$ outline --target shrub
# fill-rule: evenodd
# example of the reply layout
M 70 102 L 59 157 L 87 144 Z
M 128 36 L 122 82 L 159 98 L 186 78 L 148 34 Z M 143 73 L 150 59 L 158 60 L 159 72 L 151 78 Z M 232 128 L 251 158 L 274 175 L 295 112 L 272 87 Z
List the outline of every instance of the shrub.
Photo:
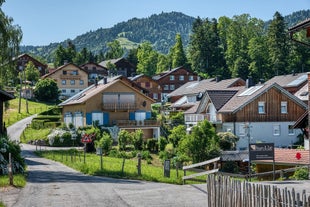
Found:
M 119 150 L 126 150 L 126 148 L 127 144 L 131 143 L 132 138 L 132 134 L 125 130 L 121 130 L 118 135 L 118 140 Z
M 148 139 L 147 142 L 147 149 L 152 152 L 156 152 L 158 148 L 157 140 L 152 138 L 153 139 Z
M 136 131 L 132 134 L 132 143 L 134 146 L 135 150 L 142 150 L 143 148 L 143 131 L 140 129 Z
M 309 177 L 309 173 L 308 169 L 304 167 L 305 168 L 301 168 L 295 171 L 293 175 L 293 176 L 290 177 L 297 180 L 307 180 Z
M 167 144 L 168 144 L 168 140 L 164 137 L 160 137 L 159 140 L 159 149 L 160 151 L 164 151 Z
M 110 150 L 112 146 L 113 141 L 111 137 L 108 133 L 104 132 L 102 136 L 99 140 L 96 140 L 94 141 L 96 149 L 97 148 L 102 148 L 104 154 L 108 154 L 108 153 Z

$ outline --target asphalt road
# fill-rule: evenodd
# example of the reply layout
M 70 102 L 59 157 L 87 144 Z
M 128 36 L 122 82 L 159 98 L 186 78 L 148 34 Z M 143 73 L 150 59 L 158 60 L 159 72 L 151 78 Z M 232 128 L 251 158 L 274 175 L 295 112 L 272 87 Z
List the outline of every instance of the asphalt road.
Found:
M 57 162 L 35 156 L 33 152 L 36 146 L 22 144 L 22 154 L 25 159 L 28 166 L 27 170 L 29 174 L 25 188 L 4 193 L 2 192 L 0 197 L 8 207 L 12 206 L 17 207 L 49 207 L 51 206 L 60 207 L 64 206 L 69 207 L 89 206 L 93 207 L 100 206 L 118 207 L 127 206 L 139 207 L 150 206 L 176 206 L 180 207 L 185 206 L 192 206 L 203 207 L 207 206 L 206 185 L 177 185 L 149 182 L 131 180 L 115 179 L 104 177 L 88 176 L 78 172 Z M 18 122 L 18 123 L 8 128 L 8 133 L 11 139 L 18 141 L 21 133 L 26 125 L 31 122 L 31 118 Z

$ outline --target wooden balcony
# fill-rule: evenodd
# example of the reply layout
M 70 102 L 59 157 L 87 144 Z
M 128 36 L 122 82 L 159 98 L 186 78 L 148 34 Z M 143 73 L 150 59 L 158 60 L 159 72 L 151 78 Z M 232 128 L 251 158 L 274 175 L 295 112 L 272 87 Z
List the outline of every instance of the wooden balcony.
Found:
M 136 104 L 134 103 L 106 103 L 102 104 L 102 106 L 103 110 L 112 111 L 125 111 L 136 110 L 137 108 Z
M 118 127 L 142 127 L 144 126 L 149 127 L 153 126 L 156 127 L 160 126 L 160 121 L 156 120 L 138 120 L 140 121 L 132 120 L 116 120 L 115 123 Z
M 206 120 L 207 120 L 212 123 L 217 124 L 215 123 L 219 123 L 223 122 L 219 119 L 218 115 L 204 114 L 187 114 L 189 115 L 185 115 L 185 123 L 190 124 L 195 124 L 201 121 Z
M 72 75 L 70 74 L 64 75 L 63 74 L 59 76 L 61 77 L 59 78 L 64 79 L 77 80 L 81 79 L 81 75 Z

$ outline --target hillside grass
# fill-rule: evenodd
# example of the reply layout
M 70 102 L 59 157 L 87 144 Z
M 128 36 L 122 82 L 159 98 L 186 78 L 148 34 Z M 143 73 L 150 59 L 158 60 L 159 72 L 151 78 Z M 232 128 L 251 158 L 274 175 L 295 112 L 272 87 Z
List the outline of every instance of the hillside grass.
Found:
M 19 99 L 18 97 L 14 99 L 9 101 L 9 103 L 8 108 L 5 107 L 3 118 L 4 123 L 5 121 L 6 127 L 7 127 L 15 123 L 20 120 L 32 115 L 40 113 L 47 110 L 51 107 L 55 106 L 55 104 L 49 103 L 33 102 L 35 101 L 28 100 L 28 112 L 30 113 L 27 113 L 26 106 L 26 99 L 21 99 L 21 109 L 19 114 Z

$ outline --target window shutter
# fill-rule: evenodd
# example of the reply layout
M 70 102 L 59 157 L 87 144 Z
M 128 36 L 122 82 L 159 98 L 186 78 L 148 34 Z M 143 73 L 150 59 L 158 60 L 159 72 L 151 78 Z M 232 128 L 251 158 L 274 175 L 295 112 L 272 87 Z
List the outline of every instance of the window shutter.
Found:
M 148 111 L 146 113 L 146 119 L 150 119 L 151 117 L 151 113 L 152 112 Z
M 92 125 L 92 114 L 90 113 L 86 113 L 86 125 Z
M 109 113 L 103 113 L 103 123 L 104 125 L 108 125 L 109 123 Z
M 135 120 L 135 112 L 130 112 L 129 115 L 129 120 Z

